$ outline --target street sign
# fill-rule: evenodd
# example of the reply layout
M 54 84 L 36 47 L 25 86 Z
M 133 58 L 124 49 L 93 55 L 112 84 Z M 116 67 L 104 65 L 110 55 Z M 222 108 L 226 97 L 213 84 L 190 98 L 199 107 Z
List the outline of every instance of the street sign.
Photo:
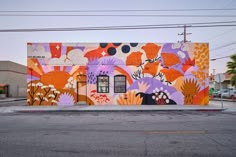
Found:
M 214 78 L 217 83 L 220 83 L 224 81 L 225 79 L 225 75 L 222 73 L 218 73 L 220 74 L 216 74 Z

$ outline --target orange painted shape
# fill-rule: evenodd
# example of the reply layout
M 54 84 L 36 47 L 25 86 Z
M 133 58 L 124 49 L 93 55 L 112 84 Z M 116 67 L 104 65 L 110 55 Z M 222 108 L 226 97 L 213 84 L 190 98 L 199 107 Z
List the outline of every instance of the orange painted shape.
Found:
M 27 74 L 30 75 L 32 74 L 33 77 L 38 77 L 39 79 L 41 75 L 36 72 L 32 69 L 28 67 L 27 70 Z
M 54 70 L 56 71 L 60 71 L 60 66 L 54 66 Z
M 67 56 L 69 52 L 75 48 L 72 46 L 67 46 L 67 49 L 66 54 Z
M 155 58 L 157 55 L 161 47 L 162 46 L 159 46 L 153 43 L 149 43 L 142 47 L 142 48 L 146 53 L 147 59 L 151 59 L 150 60 Z
M 156 75 L 158 69 L 159 61 L 151 63 L 150 62 L 146 63 L 142 72 L 143 73 L 148 73 L 152 75 L 152 76 L 156 76 Z
M 178 77 L 183 76 L 183 74 L 177 70 L 173 69 L 170 69 L 164 68 L 160 70 L 165 76 L 167 81 L 172 82 L 178 78 Z
M 53 71 L 51 72 L 50 72 L 41 76 L 41 82 L 46 85 L 52 84 L 52 86 L 53 84 L 55 88 L 58 89 L 64 88 L 66 84 L 68 79 L 69 79 L 70 75 L 66 72 L 62 71 Z
M 193 100 L 193 104 L 202 105 L 207 105 L 208 103 L 208 101 L 206 101 L 209 95 L 208 93 L 209 89 L 209 87 L 207 87 L 198 93 L 196 95 Z
M 127 56 L 126 63 L 126 65 L 130 65 L 139 66 L 142 62 L 142 58 L 141 60 L 142 53 L 140 52 L 132 52 L 131 54 Z
M 174 54 L 168 53 L 162 53 L 161 55 L 162 57 L 164 66 L 168 66 L 166 67 L 172 66 L 176 64 L 179 64 L 180 62 L 180 61 L 179 57 Z
M 49 43 L 51 54 L 51 58 L 60 58 L 61 56 L 61 51 L 62 43 Z
M 87 57 L 89 61 L 94 59 L 97 58 L 101 58 L 102 56 L 102 51 L 104 51 L 100 48 L 93 50 L 87 52 L 84 56 L 85 57 Z M 108 54 L 105 54 L 105 56 L 108 56 Z
M 115 70 L 122 74 L 123 75 L 125 75 L 127 80 L 129 84 L 129 85 L 133 83 L 133 81 L 129 74 L 123 69 L 121 67 L 117 66 L 115 66 Z

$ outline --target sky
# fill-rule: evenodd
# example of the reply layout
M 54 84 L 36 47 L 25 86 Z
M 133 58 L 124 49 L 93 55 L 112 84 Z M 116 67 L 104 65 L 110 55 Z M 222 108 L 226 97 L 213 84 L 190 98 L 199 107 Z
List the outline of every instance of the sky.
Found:
M 161 12 L 124 12 L 112 13 L 108 12 L 100 13 L 79 13 L 82 14 L 132 14 L 136 15 L 145 14 L 157 14 L 206 15 L 235 15 L 235 17 L 160 17 L 154 16 L 150 17 L 144 16 L 60 16 L 2 16 L 3 11 L 46 11 L 99 10 L 149 10 L 182 9 L 223 9 L 236 8 L 236 0 L 146 0 L 88 0 L 19 0 L 0 0 L 0 30 L 11 29 L 53 28 L 89 27 L 118 26 L 143 25 L 176 24 L 213 22 L 236 21 L 236 9 L 232 10 L 212 10 L 172 12 L 171 11 Z M 175 43 L 179 41 L 183 40 L 183 36 L 177 34 L 183 32 L 183 28 L 171 28 L 167 29 L 161 29 L 109 30 L 75 31 L 53 32 L 0 32 L 0 60 L 8 60 L 26 65 L 27 53 L 27 42 L 87 42 L 91 43 L 96 42 L 146 42 L 167 43 L 171 42 Z M 192 34 L 187 36 L 187 40 L 194 42 L 205 42 L 209 43 L 210 51 L 210 59 L 217 58 L 221 58 L 214 61 L 210 61 L 210 74 L 215 68 L 215 73 L 223 73 L 227 70 L 226 63 L 230 60 L 229 56 L 236 53 L 236 25 L 229 27 L 215 27 L 205 28 L 188 27 L 187 32 Z M 55 14 L 53 13 L 44 13 L 47 14 Z

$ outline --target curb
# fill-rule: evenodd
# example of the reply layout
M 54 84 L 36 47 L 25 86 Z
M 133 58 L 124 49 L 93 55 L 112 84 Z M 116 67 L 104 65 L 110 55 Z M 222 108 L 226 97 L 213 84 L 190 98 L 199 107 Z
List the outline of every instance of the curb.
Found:
M 8 100 L 10 99 L 7 100 L 3 100 L 5 99 L 0 100 L 0 103 L 5 102 L 10 102 L 17 101 L 26 100 L 26 98 L 14 98 L 12 99 Z
M 225 110 L 225 108 L 221 109 L 154 109 L 150 110 L 146 109 L 138 109 L 136 110 L 132 109 L 128 109 L 124 110 L 118 109 L 101 110 L 97 109 L 81 110 L 70 110 L 72 109 L 66 110 L 15 110 L 12 112 L 21 113 L 57 113 L 76 112 L 84 113 L 89 112 L 161 112 L 166 111 L 170 112 L 177 111 L 190 111 L 207 112 L 220 112 Z

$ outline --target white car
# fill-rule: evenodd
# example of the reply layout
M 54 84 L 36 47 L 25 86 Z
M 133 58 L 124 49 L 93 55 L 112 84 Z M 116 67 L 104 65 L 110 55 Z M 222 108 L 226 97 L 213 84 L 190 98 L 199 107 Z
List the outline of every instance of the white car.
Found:
M 230 90 L 228 91 L 224 91 L 222 94 L 222 98 L 229 98 L 233 99 L 236 94 L 236 90 Z

